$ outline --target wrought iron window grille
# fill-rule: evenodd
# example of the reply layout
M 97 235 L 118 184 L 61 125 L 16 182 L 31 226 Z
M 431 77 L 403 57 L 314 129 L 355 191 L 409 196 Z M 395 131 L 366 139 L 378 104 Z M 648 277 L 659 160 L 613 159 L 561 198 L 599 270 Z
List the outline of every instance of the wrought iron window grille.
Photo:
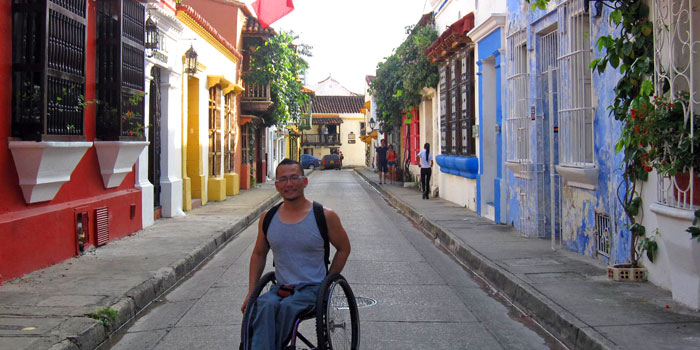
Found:
M 136 0 L 98 0 L 97 39 L 97 94 L 98 110 L 96 135 L 101 140 L 144 140 L 144 120 L 145 104 L 143 100 L 145 79 L 145 6 Z
M 26 140 L 84 140 L 84 117 L 83 113 L 85 88 L 85 47 L 87 39 L 87 0 L 48 0 L 36 1 L 12 0 L 13 22 L 12 45 L 13 54 L 12 63 L 13 76 L 12 81 L 13 100 L 12 105 L 12 136 Z

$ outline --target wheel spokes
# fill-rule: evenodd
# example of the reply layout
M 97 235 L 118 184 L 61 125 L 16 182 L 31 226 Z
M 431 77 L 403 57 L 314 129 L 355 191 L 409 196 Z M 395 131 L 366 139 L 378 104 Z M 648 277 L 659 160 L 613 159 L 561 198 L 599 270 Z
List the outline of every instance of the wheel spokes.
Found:
M 344 349 L 350 349 L 351 345 L 351 333 L 350 318 L 347 296 L 343 288 L 339 287 L 337 283 L 333 283 L 329 289 L 328 299 L 327 320 L 327 326 L 328 338 L 330 342 L 331 349 L 335 350 Z

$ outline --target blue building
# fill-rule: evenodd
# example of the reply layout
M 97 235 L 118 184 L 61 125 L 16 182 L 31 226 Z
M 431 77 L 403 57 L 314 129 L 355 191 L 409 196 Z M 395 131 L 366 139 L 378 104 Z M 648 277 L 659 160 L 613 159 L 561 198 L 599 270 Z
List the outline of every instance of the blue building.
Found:
M 547 10 L 533 11 L 520 0 L 509 0 L 506 33 L 506 75 L 505 160 L 508 186 L 506 222 L 518 228 L 523 235 L 533 237 L 551 237 L 553 246 L 562 245 L 570 250 L 611 263 L 626 262 L 630 256 L 629 233 L 624 227 L 624 213 L 617 199 L 616 191 L 621 180 L 620 155 L 615 153 L 614 146 L 620 134 L 620 127 L 606 108 L 614 100 L 613 90 L 620 74 L 611 68 L 601 75 L 593 74 L 589 67 L 594 55 L 600 55 L 593 47 L 598 37 L 609 33 L 607 14 L 592 14 L 588 1 L 576 0 L 551 1 Z

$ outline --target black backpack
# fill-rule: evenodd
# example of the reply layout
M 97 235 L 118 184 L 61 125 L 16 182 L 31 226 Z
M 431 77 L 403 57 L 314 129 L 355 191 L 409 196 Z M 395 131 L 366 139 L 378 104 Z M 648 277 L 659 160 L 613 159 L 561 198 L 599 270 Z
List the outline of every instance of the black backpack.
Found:
M 324 261 L 326 265 L 326 269 L 327 271 L 330 264 L 329 255 L 330 246 L 329 248 L 328 230 L 323 205 L 315 201 L 313 203 L 313 210 L 317 226 L 324 241 Z M 267 239 L 267 231 L 274 216 L 282 203 L 270 208 L 263 219 L 263 233 L 267 242 Z

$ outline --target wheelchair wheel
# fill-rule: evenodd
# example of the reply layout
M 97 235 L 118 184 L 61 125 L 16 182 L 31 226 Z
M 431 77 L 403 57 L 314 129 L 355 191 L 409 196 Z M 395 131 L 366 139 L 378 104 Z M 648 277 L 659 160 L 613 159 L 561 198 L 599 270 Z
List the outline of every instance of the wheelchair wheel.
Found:
M 260 295 L 266 293 L 272 285 L 276 284 L 275 272 L 268 272 L 262 276 L 250 296 L 246 305 L 241 327 L 241 339 L 240 350 L 251 350 L 249 342 L 250 338 L 250 326 L 251 316 L 253 313 L 256 301 Z
M 327 277 L 322 284 L 320 288 L 317 304 L 316 326 L 318 342 L 318 350 L 339 350 L 343 349 L 354 350 L 359 349 L 360 335 L 359 318 L 359 314 L 355 297 L 347 281 L 339 274 L 335 274 Z

